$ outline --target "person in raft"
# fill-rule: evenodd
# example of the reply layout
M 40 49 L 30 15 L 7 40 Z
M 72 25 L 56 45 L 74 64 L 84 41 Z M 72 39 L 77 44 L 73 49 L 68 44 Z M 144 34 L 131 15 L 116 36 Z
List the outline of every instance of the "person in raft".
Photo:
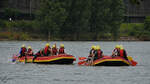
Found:
M 64 45 L 65 44 L 60 44 L 59 54 L 65 54 L 64 48 L 65 50 Z
M 57 55 L 57 51 L 58 53 L 56 46 L 56 45 L 55 43 L 52 47 L 52 55 Z
M 120 52 L 119 54 L 120 49 L 120 45 L 116 45 L 115 48 L 112 53 L 112 58 L 117 57 L 115 56 L 120 56 Z
M 90 64 L 94 63 L 93 62 L 93 58 L 95 54 L 96 46 L 92 45 L 94 46 L 91 46 L 91 49 L 89 55 L 87 59 L 87 63 Z
M 20 55 L 19 57 L 25 56 L 27 52 L 27 50 L 24 44 L 21 46 Z
M 33 51 L 30 45 L 29 47 L 28 45 L 27 56 L 33 56 Z
M 51 48 L 49 43 L 48 42 L 45 46 L 45 49 L 44 47 L 41 51 L 40 49 L 41 56 L 50 56 L 52 53 Z
M 126 51 L 123 47 L 124 46 L 120 45 L 120 49 L 119 54 L 120 52 L 120 57 L 122 57 L 127 60 L 128 60 L 127 56 L 127 52 Z
M 52 52 L 51 51 L 50 44 L 48 43 L 46 43 L 45 48 L 41 49 L 35 54 L 33 59 L 32 60 L 33 63 L 35 59 L 39 56 L 50 56 Z
M 96 48 L 95 55 L 94 56 L 94 60 L 98 59 L 103 57 L 103 51 L 101 49 L 99 45 L 97 45 Z

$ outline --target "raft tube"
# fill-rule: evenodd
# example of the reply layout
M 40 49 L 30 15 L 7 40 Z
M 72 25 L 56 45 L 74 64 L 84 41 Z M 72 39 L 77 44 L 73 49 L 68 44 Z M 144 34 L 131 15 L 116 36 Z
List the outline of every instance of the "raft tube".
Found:
M 13 62 L 15 59 L 18 63 L 19 62 L 34 63 L 32 62 L 36 63 L 45 64 L 73 64 L 73 60 L 74 61 L 77 59 L 73 56 L 68 54 L 58 54 L 60 55 L 46 56 L 39 56 L 34 59 L 34 62 L 33 60 L 34 56 L 24 56 L 20 58 L 19 57 L 15 55 L 14 57 L 13 55 Z
M 131 59 L 130 61 L 125 59 L 121 57 L 116 57 L 112 58 L 111 56 L 104 56 L 104 57 L 93 61 L 93 64 L 88 64 L 86 60 L 79 61 L 78 64 L 79 65 L 81 65 L 92 66 L 90 65 L 95 66 L 128 66 L 132 65 L 133 67 L 132 61 L 131 63 Z

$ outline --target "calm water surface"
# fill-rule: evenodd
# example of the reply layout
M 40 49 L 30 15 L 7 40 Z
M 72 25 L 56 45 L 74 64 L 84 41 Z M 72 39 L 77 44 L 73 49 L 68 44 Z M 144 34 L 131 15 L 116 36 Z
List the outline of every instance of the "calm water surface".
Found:
M 11 62 L 11 58 L 13 54 L 18 53 L 19 49 L 22 44 L 29 45 L 31 45 L 34 50 L 34 52 L 36 52 L 45 45 L 46 41 L 0 41 L 0 84 L 150 84 L 150 42 L 59 42 L 50 42 L 51 45 L 55 43 L 58 45 L 61 43 L 65 43 L 66 52 L 73 55 L 77 58 L 83 56 L 87 56 L 91 45 L 101 45 L 101 47 L 105 55 L 110 55 L 113 49 L 116 44 L 123 44 L 128 53 L 128 55 L 133 57 L 139 63 L 138 65 L 134 67 L 130 66 L 126 67 L 110 67 L 100 66 L 96 67 L 88 66 L 79 66 L 75 63 L 78 63 L 76 62 L 72 65 L 44 65 L 28 63 L 28 64 L 19 63 L 15 64 Z

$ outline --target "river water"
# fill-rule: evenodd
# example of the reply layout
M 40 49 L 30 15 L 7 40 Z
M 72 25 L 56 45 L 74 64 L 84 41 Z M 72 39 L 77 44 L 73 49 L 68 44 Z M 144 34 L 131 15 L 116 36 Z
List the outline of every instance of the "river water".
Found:
M 78 66 L 77 63 L 78 59 L 73 65 L 46 65 L 27 63 L 29 64 L 19 63 L 15 64 L 11 62 L 11 59 L 12 55 L 18 53 L 19 49 L 22 44 L 29 45 L 34 49 L 34 52 L 36 52 L 45 45 L 46 41 L 0 41 L 0 84 L 150 84 L 150 42 L 107 42 L 103 41 L 89 42 L 79 42 L 81 41 L 73 42 L 66 41 L 61 42 L 61 41 L 54 42 L 49 42 L 51 45 L 55 43 L 57 44 L 57 48 L 60 43 L 64 43 L 65 47 L 67 53 L 70 54 L 74 55 L 76 58 L 84 56 L 87 56 L 91 45 L 100 45 L 105 55 L 110 55 L 112 51 L 116 44 L 122 44 L 128 53 L 128 55 L 133 57 L 138 63 L 138 65 L 134 67 L 130 66 L 120 67 L 90 66 Z

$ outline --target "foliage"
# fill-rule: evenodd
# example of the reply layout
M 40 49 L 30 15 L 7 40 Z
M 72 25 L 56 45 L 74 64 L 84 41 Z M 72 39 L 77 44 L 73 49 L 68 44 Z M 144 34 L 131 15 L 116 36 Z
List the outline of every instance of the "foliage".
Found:
M 41 3 L 39 8 L 35 14 L 36 14 L 35 20 L 33 21 L 20 20 L 12 21 L 4 21 L 5 30 L 4 28 L 3 31 L 16 32 L 23 32 L 25 35 L 21 34 L 22 35 L 23 35 L 22 38 L 29 38 L 26 35 L 30 35 L 29 36 L 33 34 L 42 35 L 41 37 L 42 39 L 44 35 L 44 38 L 56 39 L 71 40 L 100 40 L 107 39 L 116 40 L 119 36 L 119 28 L 123 18 L 124 10 L 123 0 L 41 0 Z M 19 15 L 19 11 L 15 11 L 11 9 L 6 9 L 5 12 L 7 17 L 14 16 L 18 17 L 17 16 Z
M 19 17 L 20 13 L 21 12 L 17 9 L 9 8 L 5 8 L 4 11 L 4 17 L 11 18 L 15 18 Z
M 43 2 L 42 0 L 41 6 L 37 13 L 37 19 L 36 19 L 42 29 L 41 29 L 45 35 L 49 36 L 49 33 L 51 37 L 56 36 L 57 33 L 58 35 L 58 33 L 60 29 L 60 28 L 64 22 L 66 18 L 66 14 L 65 10 L 62 6 L 62 3 L 58 0 L 44 0 Z

